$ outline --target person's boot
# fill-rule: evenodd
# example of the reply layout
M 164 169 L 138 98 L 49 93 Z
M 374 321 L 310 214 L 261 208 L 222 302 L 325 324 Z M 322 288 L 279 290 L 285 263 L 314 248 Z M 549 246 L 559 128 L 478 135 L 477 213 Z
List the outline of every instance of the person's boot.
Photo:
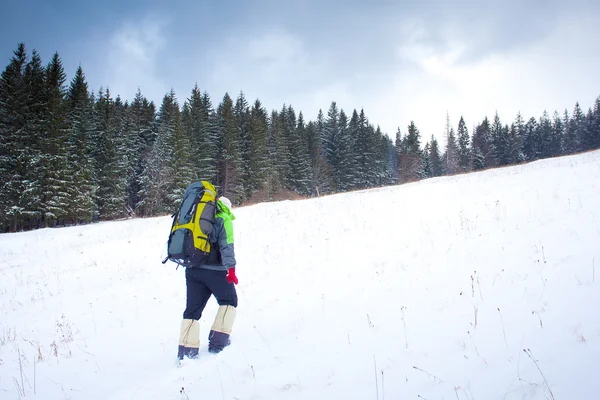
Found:
M 178 353 L 178 359 L 181 360 L 185 357 L 192 358 L 197 358 L 199 350 L 199 324 L 197 320 L 187 319 L 183 319 L 181 326 L 179 342 Z
M 230 338 L 234 321 L 236 316 L 236 308 L 229 305 L 219 307 L 214 323 L 209 334 L 209 352 L 214 353 L 218 353 L 231 343 Z

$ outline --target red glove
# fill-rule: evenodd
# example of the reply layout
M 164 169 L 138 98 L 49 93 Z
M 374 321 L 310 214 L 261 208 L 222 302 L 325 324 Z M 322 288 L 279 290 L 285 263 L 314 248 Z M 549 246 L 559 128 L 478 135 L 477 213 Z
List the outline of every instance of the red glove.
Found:
M 233 267 L 228 270 L 227 279 L 227 281 L 230 283 L 234 283 L 236 286 L 238 283 L 238 279 L 235 274 L 235 267 Z

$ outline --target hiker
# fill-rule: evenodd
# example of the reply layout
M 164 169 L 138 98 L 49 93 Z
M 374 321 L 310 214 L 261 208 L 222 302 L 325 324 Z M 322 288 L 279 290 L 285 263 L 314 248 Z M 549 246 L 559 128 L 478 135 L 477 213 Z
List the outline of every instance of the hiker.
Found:
M 217 201 L 217 208 L 213 228 L 209 236 L 211 248 L 207 261 L 199 266 L 191 265 L 185 269 L 187 291 L 186 298 L 186 308 L 183 314 L 178 351 L 178 359 L 182 360 L 184 356 L 191 358 L 197 358 L 199 349 L 199 320 L 210 296 L 214 295 L 219 305 L 218 311 L 208 337 L 209 343 L 208 350 L 212 353 L 218 353 L 230 344 L 230 337 L 235 317 L 238 300 L 235 285 L 239 284 L 235 272 L 236 261 L 234 250 L 234 235 L 232 222 L 235 218 L 231 210 L 232 206 L 231 201 L 225 197 L 219 197 Z

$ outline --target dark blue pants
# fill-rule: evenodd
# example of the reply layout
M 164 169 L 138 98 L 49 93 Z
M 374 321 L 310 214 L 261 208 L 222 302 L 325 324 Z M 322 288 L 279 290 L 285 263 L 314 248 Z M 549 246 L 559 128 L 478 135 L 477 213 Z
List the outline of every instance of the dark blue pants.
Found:
M 220 306 L 229 305 L 237 308 L 238 300 L 235 285 L 227 281 L 227 271 L 219 271 L 200 268 L 186 268 L 186 285 L 187 289 L 186 308 L 183 314 L 183 319 L 192 319 L 199 320 L 206 305 L 211 295 L 214 295 L 217 301 Z

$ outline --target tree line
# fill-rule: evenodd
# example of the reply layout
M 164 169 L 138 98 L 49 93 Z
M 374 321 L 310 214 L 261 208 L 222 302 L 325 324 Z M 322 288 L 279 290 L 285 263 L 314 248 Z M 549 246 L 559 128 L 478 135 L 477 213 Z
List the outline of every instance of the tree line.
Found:
M 517 164 L 552 157 L 577 153 L 600 148 L 600 97 L 597 97 L 593 108 L 589 108 L 585 114 L 577 101 L 571 114 L 566 110 L 561 114 L 556 110 L 551 118 L 546 110 L 539 119 L 531 118 L 525 122 L 520 112 L 510 124 L 502 122 L 497 112 L 491 121 L 486 117 L 474 127 L 471 136 L 461 115 L 456 131 L 450 125 L 448 116 L 445 133 L 447 141 L 446 149 L 442 152 L 438 142 L 434 136 L 421 148 L 421 136 L 415 124 L 411 122 L 405 136 L 398 129 L 395 142 L 397 166 L 400 182 L 408 182 L 426 178 L 460 173 Z
M 135 216 L 146 217 L 174 213 L 188 183 L 205 178 L 216 184 L 220 194 L 230 197 L 235 204 L 242 204 L 261 190 L 270 197 L 285 189 L 308 197 L 413 181 L 425 178 L 512 164 L 600 147 L 600 97 L 586 115 L 577 104 L 572 115 L 555 113 L 552 121 L 546 113 L 538 120 L 532 118 L 526 122 L 519 115 L 510 125 L 502 124 L 497 114 L 491 123 L 486 117 L 469 135 L 464 119 L 460 119 L 456 133 L 448 122 L 446 129 L 447 145 L 443 153 L 434 137 L 422 147 L 419 129 L 411 121 L 405 136 L 398 130 L 395 143 L 366 117 L 364 110 L 347 113 L 333 101 L 325 114 L 320 110 L 315 120 L 307 120 L 289 104 L 269 112 L 258 99 L 250 104 L 241 91 L 235 99 L 226 93 L 215 107 L 209 94 L 195 86 L 181 105 L 173 89 L 165 95 L 159 107 L 138 92 L 131 102 L 113 96 L 108 88 L 91 91 L 80 66 L 69 84 L 58 52 L 45 66 L 35 49 L 29 56 L 22 42 L 17 48 L 0 78 L 0 230 L 4 232 L 77 224 Z
M 308 121 L 290 105 L 268 112 L 258 99 L 250 105 L 241 91 L 235 100 L 227 93 L 215 107 L 209 95 L 195 86 L 181 105 L 173 89 L 165 95 L 159 107 L 138 92 L 131 102 L 113 96 L 108 88 L 90 91 L 81 66 L 68 84 L 62 63 L 57 52 L 45 66 L 35 49 L 30 56 L 21 42 L 0 78 L 0 230 L 13 231 L 86 223 L 98 220 L 112 220 L 135 215 L 143 217 L 170 214 L 176 209 L 187 185 L 194 180 L 207 179 L 216 184 L 220 194 L 229 196 L 235 204 L 241 204 L 261 189 L 271 196 L 286 188 L 306 197 L 393 183 L 394 150 L 392 141 L 370 122 L 363 111 L 354 110 L 349 116 L 333 102 L 326 116 L 320 111 L 315 121 Z

